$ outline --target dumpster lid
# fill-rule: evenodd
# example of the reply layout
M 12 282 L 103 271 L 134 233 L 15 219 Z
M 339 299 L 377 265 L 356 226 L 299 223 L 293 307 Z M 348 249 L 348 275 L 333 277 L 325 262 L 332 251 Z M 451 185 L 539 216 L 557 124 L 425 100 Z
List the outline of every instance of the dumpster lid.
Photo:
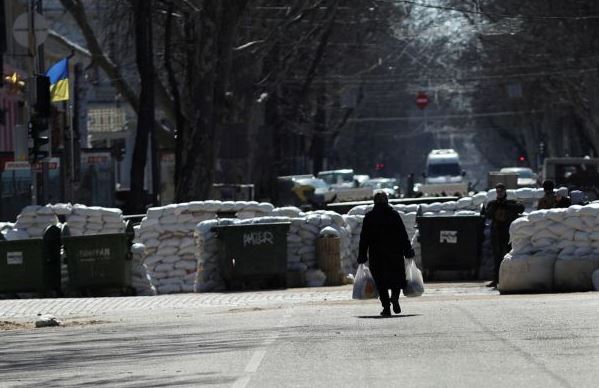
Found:
M 279 221 L 275 222 L 254 223 L 248 224 L 235 224 L 223 225 L 219 225 L 212 227 L 212 230 L 225 229 L 225 228 L 246 227 L 264 226 L 275 225 L 291 225 L 291 222 L 287 221 Z
M 457 215 L 453 214 L 445 214 L 424 215 L 419 215 L 415 218 L 460 218 L 485 217 L 481 214 L 476 213 L 478 214 L 461 214 Z

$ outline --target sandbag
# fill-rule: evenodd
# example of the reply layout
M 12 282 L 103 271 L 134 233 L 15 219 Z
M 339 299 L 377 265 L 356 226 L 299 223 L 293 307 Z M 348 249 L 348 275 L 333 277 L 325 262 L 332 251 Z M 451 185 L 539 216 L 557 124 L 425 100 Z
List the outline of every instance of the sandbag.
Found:
M 501 263 L 500 267 L 498 289 L 502 294 L 509 293 L 542 292 L 551 292 L 554 288 L 554 265 L 556 261 L 556 256 L 552 255 L 539 253 L 534 255 L 514 255 L 507 254 Z
M 560 291 L 577 292 L 591 291 L 594 290 L 592 275 L 599 267 L 599 257 L 593 256 L 584 256 L 580 257 L 575 257 L 567 259 L 558 259 L 555 263 L 555 289 Z

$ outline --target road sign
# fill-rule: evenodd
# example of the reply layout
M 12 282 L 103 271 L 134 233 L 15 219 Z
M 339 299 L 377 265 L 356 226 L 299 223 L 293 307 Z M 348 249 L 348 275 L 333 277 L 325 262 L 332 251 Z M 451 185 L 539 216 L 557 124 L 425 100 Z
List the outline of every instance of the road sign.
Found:
M 41 163 L 37 162 L 32 165 L 28 162 L 24 161 L 11 161 L 9 162 L 5 162 L 4 166 L 4 170 L 8 171 L 19 170 L 27 170 L 31 169 L 35 172 L 42 172 L 42 168 Z M 60 159 L 56 157 L 52 157 L 46 162 L 49 170 L 58 170 L 60 167 Z
M 429 100 L 427 94 L 424 92 L 418 92 L 417 96 L 416 97 L 416 104 L 419 109 L 423 109 L 426 108 L 429 102 Z
M 13 36 L 18 44 L 28 49 L 29 45 L 29 13 L 23 13 L 17 17 L 13 25 Z M 40 14 L 36 12 L 34 18 L 35 41 L 37 45 L 42 44 L 46 39 L 48 35 L 48 25 L 46 19 Z

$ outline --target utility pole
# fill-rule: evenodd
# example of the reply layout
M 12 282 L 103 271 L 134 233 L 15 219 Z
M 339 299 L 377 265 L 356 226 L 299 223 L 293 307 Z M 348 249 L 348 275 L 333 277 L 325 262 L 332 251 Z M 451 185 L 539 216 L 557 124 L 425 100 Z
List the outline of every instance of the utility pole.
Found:
M 49 192 L 49 165 L 48 161 L 52 156 L 52 131 L 50 127 L 50 123 L 48 123 L 49 128 L 48 133 L 48 157 L 44 160 L 43 158 L 40 162 L 42 169 L 42 189 L 40 194 L 44 205 L 49 202 L 48 194 Z M 36 41 L 36 46 L 35 48 L 37 56 L 37 71 L 38 75 L 45 75 L 45 68 L 44 47 L 43 43 L 38 46 Z M 43 14 L 43 7 L 42 0 L 32 0 L 34 3 L 32 7 L 32 25 L 34 28 L 35 15 L 36 13 Z M 36 35 L 33 32 L 34 40 Z M 35 28 L 32 30 L 35 32 Z
M 35 33 L 35 16 L 33 4 L 34 0 L 28 1 L 28 10 L 27 8 L 28 16 L 28 52 L 30 59 L 27 63 L 28 65 L 28 69 L 29 81 L 27 86 L 28 88 L 28 108 L 26 111 L 27 116 L 27 121 L 31 126 L 32 112 L 35 99 L 35 96 L 33 92 L 33 85 L 36 53 L 37 49 Z M 32 204 L 38 204 L 38 175 L 32 163 L 31 167 L 32 183 Z

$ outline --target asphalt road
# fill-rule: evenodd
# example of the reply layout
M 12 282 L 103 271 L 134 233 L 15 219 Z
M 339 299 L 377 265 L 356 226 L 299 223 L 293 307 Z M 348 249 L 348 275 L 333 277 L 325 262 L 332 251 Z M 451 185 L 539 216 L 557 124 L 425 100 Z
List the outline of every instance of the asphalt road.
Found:
M 141 299 L 135 298 L 106 298 L 102 300 L 61 300 L 62 311 L 53 300 L 0 301 L 0 320 L 5 322 L 0 335 L 0 386 L 71 387 L 101 386 L 120 387 L 214 386 L 231 387 L 350 387 L 379 386 L 438 387 L 599 387 L 599 293 L 585 293 L 501 296 L 479 285 L 430 285 L 424 297 L 402 300 L 402 314 L 391 318 L 378 318 L 379 306 L 377 301 L 352 301 L 349 286 L 326 289 L 212 295 L 179 295 Z M 57 317 L 66 323 L 63 327 L 32 329 L 27 315 L 36 309 L 43 311 L 48 306 L 62 312 Z M 93 307 L 69 309 L 68 305 Z

